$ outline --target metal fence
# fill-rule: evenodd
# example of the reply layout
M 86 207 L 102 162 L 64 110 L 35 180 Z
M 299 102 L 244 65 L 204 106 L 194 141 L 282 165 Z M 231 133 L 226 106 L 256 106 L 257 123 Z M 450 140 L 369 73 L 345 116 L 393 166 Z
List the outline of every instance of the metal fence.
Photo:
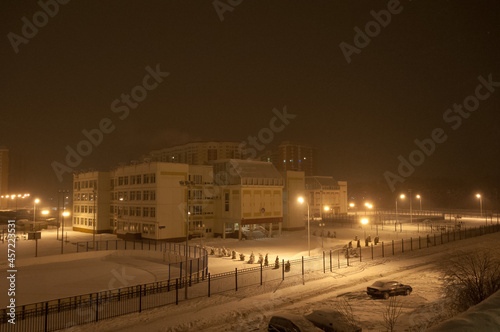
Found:
M 61 299 L 53 301 L 42 302 L 15 308 L 16 325 L 8 324 L 8 311 L 3 308 L 0 331 L 52 331 L 88 323 L 171 304 L 177 304 L 188 299 L 209 297 L 213 294 L 231 291 L 235 292 L 242 288 L 270 284 L 276 281 L 293 280 L 304 283 L 353 264 L 360 262 L 426 248 L 500 231 L 500 224 L 490 225 L 436 233 L 420 237 L 362 246 L 348 249 L 325 252 L 320 256 L 286 261 L 278 259 L 266 266 L 262 262 L 259 266 L 212 275 L 204 270 L 198 272 L 186 278 L 181 277 L 168 280 Z

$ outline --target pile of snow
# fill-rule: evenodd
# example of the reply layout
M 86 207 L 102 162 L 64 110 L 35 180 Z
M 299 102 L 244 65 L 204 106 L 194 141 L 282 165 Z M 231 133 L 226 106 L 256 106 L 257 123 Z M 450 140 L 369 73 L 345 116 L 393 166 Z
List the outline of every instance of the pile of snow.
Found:
M 463 313 L 427 330 L 430 332 L 436 332 L 451 331 L 455 332 L 466 331 L 500 331 L 500 291 L 498 291 L 479 304 L 470 308 Z

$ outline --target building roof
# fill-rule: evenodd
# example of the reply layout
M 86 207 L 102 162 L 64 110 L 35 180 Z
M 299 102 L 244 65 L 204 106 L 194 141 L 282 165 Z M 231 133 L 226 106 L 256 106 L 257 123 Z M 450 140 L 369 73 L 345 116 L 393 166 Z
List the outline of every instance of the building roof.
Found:
M 242 160 L 232 159 L 227 161 L 241 178 L 265 178 L 282 179 L 282 177 L 272 163 L 259 161 L 247 160 Z
M 307 189 L 328 189 L 326 188 L 336 189 L 339 187 L 338 183 L 333 177 L 329 176 L 313 176 L 309 177 L 306 177 L 306 183 L 309 188 Z

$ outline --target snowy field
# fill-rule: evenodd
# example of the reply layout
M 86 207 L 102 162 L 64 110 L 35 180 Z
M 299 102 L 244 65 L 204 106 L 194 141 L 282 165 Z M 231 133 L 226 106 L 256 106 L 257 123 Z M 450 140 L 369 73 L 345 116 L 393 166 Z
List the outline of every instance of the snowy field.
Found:
M 168 306 L 72 329 L 113 331 L 147 329 L 153 331 L 180 331 L 203 330 L 212 331 L 263 330 L 272 312 L 283 310 L 299 313 L 306 313 L 320 307 L 334 307 L 339 296 L 349 299 L 364 331 L 378 331 L 383 329 L 381 311 L 385 305 L 384 301 L 370 299 L 364 293 L 365 288 L 379 278 L 391 278 L 412 286 L 415 291 L 408 297 L 400 297 L 404 307 L 404 316 L 400 319 L 401 327 L 424 326 L 434 318 L 444 304 L 441 295 L 442 282 L 437 267 L 439 260 L 459 249 L 481 246 L 498 246 L 499 234 L 493 234 L 377 260 L 353 261 L 353 266 L 325 274 L 317 273 L 320 279 L 303 284 L 298 278 L 251 287 L 181 303 L 177 306 Z M 59 255 L 61 242 L 56 240 L 55 229 L 42 232 L 42 239 L 38 243 L 39 253 L 42 257 L 34 258 L 34 241 L 20 239 L 16 246 L 17 284 L 16 299 L 18 305 L 167 279 L 162 262 L 153 258 L 115 256 L 112 251 Z M 221 247 L 243 253 L 248 257 L 252 251 L 257 258 L 259 253 L 268 254 L 271 265 L 276 255 L 285 260 L 308 256 L 306 231 L 284 232 L 281 237 L 239 241 L 235 239 L 192 239 L 190 245 Z M 327 223 L 324 233 L 336 231 L 336 239 L 311 235 L 311 256 L 321 255 L 322 245 L 325 251 L 339 249 L 356 236 L 363 238 L 364 234 L 374 237 L 377 231 L 375 227 L 333 227 Z M 381 242 L 428 235 L 415 225 L 404 224 L 402 233 L 392 225 L 377 228 Z M 209 256 L 209 270 L 212 274 L 257 266 L 230 259 Z M 68 235 L 69 241 L 64 244 L 66 252 L 75 252 L 75 241 L 92 241 L 92 235 L 69 231 Z M 7 255 L 6 242 L 1 245 L 0 267 L 6 272 Z M 484 220 L 470 219 L 464 221 L 467 227 L 485 225 Z M 317 223 L 311 222 L 311 234 L 320 234 L 321 230 Z M 96 236 L 101 240 L 116 240 L 115 236 L 107 234 Z M 6 277 L 0 279 L 0 287 L 7 289 Z M 3 295 L 0 299 L 2 307 L 7 303 L 7 296 Z

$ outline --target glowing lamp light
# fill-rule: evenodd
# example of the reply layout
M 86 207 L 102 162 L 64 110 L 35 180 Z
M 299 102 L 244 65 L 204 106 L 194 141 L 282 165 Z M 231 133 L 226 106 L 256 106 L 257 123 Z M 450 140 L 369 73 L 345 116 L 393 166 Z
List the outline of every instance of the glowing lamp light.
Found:
M 70 213 L 65 211 L 65 212 L 62 213 L 63 217 L 64 215 L 65 217 L 70 215 Z
M 403 195 L 402 193 L 400 196 L 401 199 L 404 199 L 405 197 L 404 193 Z
M 368 224 L 368 219 L 367 218 L 363 218 L 362 220 L 361 218 L 361 223 L 364 225 Z
M 41 213 L 44 215 L 48 215 L 49 213 L 49 211 L 47 210 L 43 210 Z
M 478 198 L 481 198 L 481 195 L 480 194 L 476 194 L 477 199 Z
M 298 200 L 298 202 L 302 204 L 303 202 L 304 204 L 304 198 L 303 197 L 299 197 Z

